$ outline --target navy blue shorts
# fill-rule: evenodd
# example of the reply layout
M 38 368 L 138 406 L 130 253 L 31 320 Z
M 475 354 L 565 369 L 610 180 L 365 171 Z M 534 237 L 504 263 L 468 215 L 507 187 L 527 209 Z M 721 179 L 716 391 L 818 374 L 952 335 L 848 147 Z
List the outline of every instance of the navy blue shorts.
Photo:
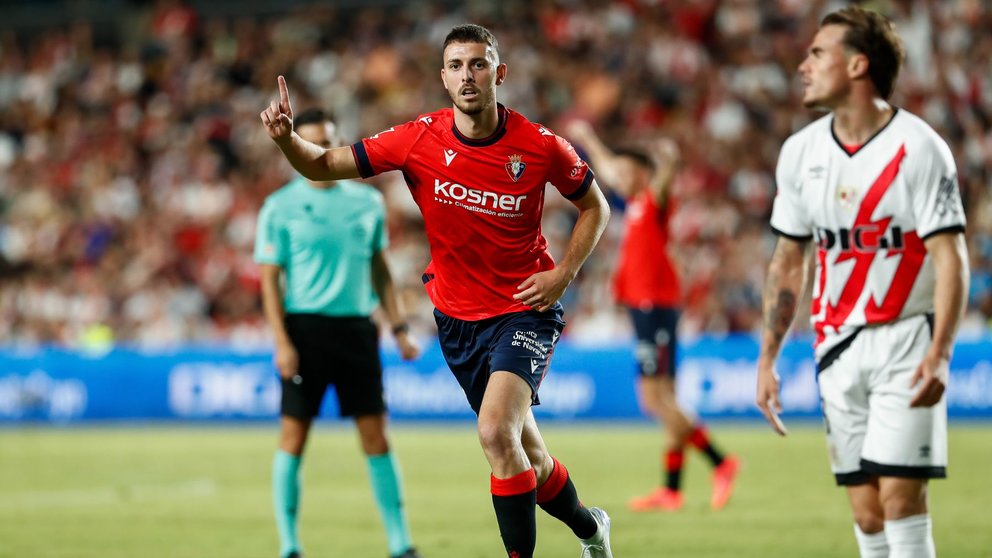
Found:
M 677 309 L 665 307 L 652 307 L 644 310 L 640 309 L 630 308 L 630 312 L 637 339 L 637 345 L 635 353 L 640 375 L 648 377 L 675 377 L 676 367 L 677 328 L 679 314 Z
M 434 313 L 438 328 L 439 341 L 446 362 L 462 388 L 474 412 L 479 413 L 490 375 L 495 371 L 505 371 L 518 375 L 528 383 L 532 390 L 532 405 L 540 404 L 538 392 L 541 383 L 548 369 L 553 352 L 565 324 L 562 305 L 558 303 L 546 312 L 528 311 L 511 313 L 476 321 L 465 321 L 448 316 L 435 309 Z

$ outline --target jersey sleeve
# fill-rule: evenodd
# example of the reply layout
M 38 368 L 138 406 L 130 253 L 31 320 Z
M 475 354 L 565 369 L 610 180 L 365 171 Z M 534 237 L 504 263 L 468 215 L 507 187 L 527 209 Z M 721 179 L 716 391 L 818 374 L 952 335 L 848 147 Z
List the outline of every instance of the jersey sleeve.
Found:
M 932 141 L 921 144 L 920 153 L 911 159 L 907 153 L 907 159 L 916 161 L 910 170 L 909 185 L 912 192 L 912 205 L 917 227 L 917 233 L 921 239 L 946 231 L 963 231 L 966 220 L 953 155 L 945 142 L 933 133 Z
M 412 121 L 407 123 L 389 128 L 362 140 L 352 145 L 352 149 L 361 177 L 366 178 L 388 171 L 401 169 L 405 164 L 408 156 L 413 146 L 426 129 L 426 125 L 420 121 Z
M 772 213 L 770 222 L 772 229 L 776 234 L 797 240 L 808 240 L 812 238 L 813 234 L 812 226 L 806 216 L 807 212 L 801 197 L 800 162 L 801 158 L 795 136 L 788 139 L 782 147 L 776 169 L 776 196 L 773 203 Z
M 261 264 L 284 265 L 288 248 L 284 229 L 278 221 L 278 215 L 275 209 L 276 204 L 270 197 L 263 205 L 258 218 L 256 228 L 256 237 L 253 257 L 256 262 Z
M 570 200 L 575 200 L 584 196 L 589 189 L 594 177 L 593 171 L 577 153 L 571 144 L 563 138 L 553 134 L 550 142 L 551 156 L 551 164 L 548 180 L 564 197 Z

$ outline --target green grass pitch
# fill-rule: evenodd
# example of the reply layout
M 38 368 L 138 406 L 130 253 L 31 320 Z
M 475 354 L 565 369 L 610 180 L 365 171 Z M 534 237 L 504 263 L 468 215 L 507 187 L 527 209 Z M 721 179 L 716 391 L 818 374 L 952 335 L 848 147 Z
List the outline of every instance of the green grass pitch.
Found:
M 186 427 L 8 428 L 0 430 L 0 558 L 276 558 L 277 542 L 271 511 L 269 474 L 276 433 L 275 424 L 245 427 L 190 426 Z M 544 426 L 548 447 L 569 468 L 584 503 L 605 507 L 613 517 L 612 546 L 616 558 L 681 557 L 845 557 L 857 555 L 844 492 L 833 485 L 826 461 L 823 437 L 817 425 L 794 425 L 789 437 L 782 440 L 760 425 L 713 424 L 714 440 L 743 457 L 744 465 L 734 498 L 723 512 L 709 510 L 709 468 L 696 454 L 687 461 L 684 510 L 674 514 L 634 514 L 625 510 L 626 499 L 654 487 L 658 480 L 660 434 L 648 424 Z M 396 425 L 391 433 L 404 473 L 409 514 L 416 543 L 426 558 L 491 558 L 503 555 L 489 496 L 488 470 L 471 424 L 439 426 Z M 308 558 L 386 558 L 385 542 L 368 487 L 365 468 L 352 427 L 329 421 L 315 430 L 305 459 L 301 530 Z M 954 424 L 951 431 L 951 479 L 934 483 L 931 498 L 938 552 L 944 557 L 992 557 L 992 525 L 989 521 L 988 467 L 992 460 L 992 426 Z M 566 528 L 539 511 L 538 558 L 577 557 L 579 545 Z

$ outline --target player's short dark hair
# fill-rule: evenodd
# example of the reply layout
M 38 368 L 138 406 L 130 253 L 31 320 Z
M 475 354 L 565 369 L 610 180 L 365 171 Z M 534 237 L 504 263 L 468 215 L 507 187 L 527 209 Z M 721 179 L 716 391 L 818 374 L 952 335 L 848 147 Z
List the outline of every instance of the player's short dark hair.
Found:
M 309 108 L 294 117 L 293 122 L 294 128 L 311 124 L 321 124 L 327 122 L 333 122 L 333 119 L 330 113 L 320 108 Z
M 482 26 L 474 24 L 462 24 L 454 27 L 450 30 L 444 41 L 442 48 L 442 54 L 449 44 L 456 43 L 479 43 L 487 45 L 491 47 L 493 51 L 498 52 L 498 43 L 496 38 L 489 30 Z
M 841 25 L 846 27 L 843 43 L 848 48 L 865 55 L 869 61 L 868 74 L 878 93 L 885 99 L 890 97 L 894 89 L 895 82 L 905 58 L 905 51 L 902 41 L 896 33 L 892 22 L 880 13 L 864 9 L 859 6 L 852 6 L 830 13 L 823 18 L 820 26 L 833 25 Z
M 622 146 L 614 149 L 615 156 L 631 158 L 637 165 L 641 166 L 651 171 L 655 170 L 655 164 L 653 160 L 644 149 L 634 146 Z

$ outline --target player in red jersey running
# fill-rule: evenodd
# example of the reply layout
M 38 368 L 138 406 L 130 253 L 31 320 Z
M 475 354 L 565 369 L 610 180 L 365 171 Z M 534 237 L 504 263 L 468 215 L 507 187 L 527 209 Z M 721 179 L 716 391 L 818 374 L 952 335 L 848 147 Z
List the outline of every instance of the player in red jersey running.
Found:
M 491 469 L 491 496 L 507 555 L 517 558 L 532 558 L 536 542 L 535 505 L 567 524 L 581 541 L 583 557 L 612 558 L 609 541 L 610 519 L 602 509 L 583 507 L 565 467 L 549 454 L 531 411 L 564 324 L 559 300 L 596 244 L 608 220 L 609 208 L 590 171 L 565 139 L 496 102 L 496 88 L 506 79 L 507 67 L 499 61 L 497 41 L 487 29 L 473 24 L 453 28 L 444 41 L 441 77 L 454 105 L 378 133 L 348 148 L 326 149 L 305 141 L 292 131 L 292 110 L 285 80 L 279 76 L 280 99 L 260 114 L 267 131 L 291 163 L 306 178 L 325 181 L 369 176 L 400 169 L 423 216 L 432 258 L 423 278 L 435 311 L 443 354 L 477 416 L 479 439 Z M 580 211 L 566 253 L 556 266 L 540 228 L 546 184 L 551 184 Z
M 726 456 L 713 445 L 703 425 L 692 420 L 679 405 L 675 391 L 678 309 L 681 298 L 679 277 L 668 253 L 669 225 L 675 207 L 670 188 L 679 164 L 678 146 L 672 140 L 662 139 L 651 142 L 647 150 L 633 149 L 612 150 L 602 142 L 590 124 L 584 121 L 576 121 L 569 125 L 567 134 L 587 151 L 591 163 L 603 184 L 626 199 L 625 229 L 614 285 L 617 300 L 629 309 L 637 338 L 636 357 L 639 370 L 638 389 L 639 401 L 646 412 L 663 423 L 667 439 L 663 463 L 665 474 L 663 485 L 644 496 L 632 499 L 628 506 L 634 511 L 678 511 L 682 506 L 681 479 L 686 445 L 691 445 L 705 454 L 713 466 L 711 505 L 712 509 L 722 509 L 730 499 L 740 462 L 735 456 Z
M 946 143 L 921 119 L 888 103 L 905 52 L 889 21 L 877 13 L 852 7 L 826 15 L 799 70 L 804 86 L 803 105 L 831 112 L 790 137 L 782 147 L 776 173 L 777 193 L 770 222 L 779 239 L 768 270 L 764 294 L 764 326 L 757 378 L 757 403 L 774 429 L 784 436 L 775 362 L 804 284 L 811 240 L 815 241 L 816 263 L 811 318 L 816 334 L 817 379 L 823 405 L 831 465 L 837 484 L 846 487 L 854 518 L 856 539 L 862 557 L 930 558 L 936 555 L 927 500 L 928 479 L 945 477 L 947 461 L 946 385 L 954 337 L 963 312 L 968 280 L 968 261 L 963 233 L 965 220 L 953 157 Z

